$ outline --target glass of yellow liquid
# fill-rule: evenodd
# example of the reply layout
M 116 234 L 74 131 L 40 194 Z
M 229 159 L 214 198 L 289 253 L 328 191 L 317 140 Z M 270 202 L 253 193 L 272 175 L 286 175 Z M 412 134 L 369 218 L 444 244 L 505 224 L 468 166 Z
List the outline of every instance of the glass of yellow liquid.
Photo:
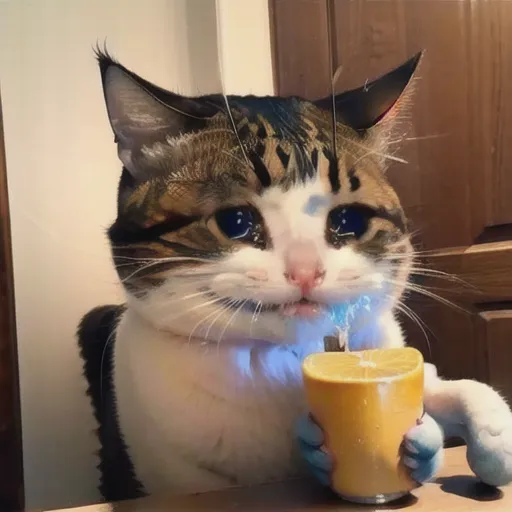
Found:
M 307 357 L 302 365 L 307 399 L 312 415 L 324 431 L 326 447 L 335 460 L 335 468 L 332 474 L 332 487 L 341 497 L 357 503 L 380 504 L 395 500 L 406 494 L 417 486 L 400 462 L 401 445 L 405 434 L 414 426 L 423 413 L 423 380 L 424 364 L 422 354 L 413 347 L 373 350 L 357 352 L 329 352 L 313 354 Z

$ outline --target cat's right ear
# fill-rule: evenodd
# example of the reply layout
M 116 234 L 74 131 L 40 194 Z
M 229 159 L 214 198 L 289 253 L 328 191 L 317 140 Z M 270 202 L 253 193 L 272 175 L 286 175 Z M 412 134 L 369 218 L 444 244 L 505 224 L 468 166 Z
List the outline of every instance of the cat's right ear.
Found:
M 424 52 L 420 52 L 400 66 L 373 81 L 368 81 L 361 87 L 335 95 L 334 102 L 337 121 L 352 128 L 360 134 L 365 135 L 369 132 L 389 132 L 389 129 L 406 103 L 411 90 L 410 85 Z M 315 105 L 325 110 L 332 111 L 333 103 L 333 97 L 329 96 L 315 102 Z
M 149 179 L 151 171 L 144 163 L 142 152 L 143 148 L 151 148 L 154 144 L 165 141 L 170 137 L 177 137 L 204 127 L 207 119 L 219 111 L 209 104 L 168 92 L 143 79 L 114 60 L 107 53 L 98 51 L 97 56 L 100 68 L 104 93 L 108 115 L 118 147 L 118 155 L 126 169 L 138 180 Z

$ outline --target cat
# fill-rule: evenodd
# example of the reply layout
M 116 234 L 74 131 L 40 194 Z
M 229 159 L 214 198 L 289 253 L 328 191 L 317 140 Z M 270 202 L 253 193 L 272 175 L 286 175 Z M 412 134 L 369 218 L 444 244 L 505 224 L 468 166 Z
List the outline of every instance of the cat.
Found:
M 399 347 L 406 343 L 396 315 L 411 269 L 413 251 L 403 209 L 384 172 L 392 156 L 386 143 L 396 134 L 410 102 L 413 80 L 420 54 L 385 75 L 356 89 L 314 102 L 297 97 L 269 97 L 209 95 L 189 98 L 164 90 L 136 75 L 104 52 L 97 53 L 107 110 L 123 168 L 118 191 L 118 216 L 108 232 L 114 263 L 126 291 L 126 304 L 97 307 L 81 320 L 78 336 L 88 390 L 99 427 L 101 494 L 111 502 L 166 491 L 199 492 L 301 476 L 310 471 L 326 484 L 333 462 L 323 447 L 322 429 L 308 417 L 302 389 L 301 362 L 308 353 L 323 349 L 323 336 L 332 335 L 342 322 L 351 350 L 378 347 Z M 468 459 L 475 473 L 488 483 L 500 485 L 512 480 L 512 414 L 504 400 L 490 387 L 473 381 L 442 381 L 431 366 L 426 368 L 425 414 L 405 437 L 403 461 L 417 482 L 431 480 L 442 463 L 443 434 L 463 435 L 468 444 Z

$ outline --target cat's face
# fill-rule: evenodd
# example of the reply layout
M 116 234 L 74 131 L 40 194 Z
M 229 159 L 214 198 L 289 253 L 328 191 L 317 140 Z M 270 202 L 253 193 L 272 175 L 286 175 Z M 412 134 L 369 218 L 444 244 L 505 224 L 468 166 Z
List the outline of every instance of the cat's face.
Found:
M 158 89 L 104 56 L 100 56 L 107 105 L 124 168 L 119 191 L 119 214 L 110 232 L 115 264 L 129 294 L 131 305 L 158 327 L 194 339 L 224 341 L 258 339 L 276 342 L 293 341 L 296 331 L 311 325 L 319 336 L 331 333 L 349 304 L 374 316 L 378 309 L 391 309 L 400 297 L 409 272 L 411 249 L 400 201 L 384 177 L 386 142 L 398 109 L 400 97 L 417 64 L 416 59 L 376 83 L 381 106 L 368 102 L 363 89 L 339 96 L 335 140 L 331 113 L 322 102 L 314 103 L 296 98 L 228 97 L 229 115 L 222 95 L 188 99 Z M 365 100 L 368 108 L 353 104 Z

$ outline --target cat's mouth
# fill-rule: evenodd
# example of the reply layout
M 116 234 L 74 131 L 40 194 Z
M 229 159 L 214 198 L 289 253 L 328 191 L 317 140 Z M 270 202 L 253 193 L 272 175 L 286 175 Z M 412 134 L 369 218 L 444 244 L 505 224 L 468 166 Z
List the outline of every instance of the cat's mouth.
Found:
M 264 304 L 250 300 L 244 304 L 243 309 L 246 311 L 258 314 L 262 312 L 275 312 L 287 317 L 294 317 L 311 318 L 315 317 L 325 309 L 325 305 L 310 300 L 306 298 L 302 298 L 301 300 L 295 302 L 280 304 Z
M 327 309 L 327 305 L 319 302 L 313 301 L 305 297 L 298 301 L 282 303 L 266 303 L 249 299 L 245 300 L 241 306 L 239 301 L 235 301 L 231 298 L 226 298 L 220 301 L 230 309 L 237 310 L 237 309 L 251 313 L 256 316 L 266 312 L 274 312 L 286 317 L 292 317 L 313 318 L 317 316 Z M 209 295 L 214 298 L 219 296 L 212 292 Z
M 323 310 L 323 306 L 319 303 L 304 298 L 299 301 L 281 306 L 281 310 L 284 316 L 293 317 L 298 317 L 311 318 L 315 317 Z

